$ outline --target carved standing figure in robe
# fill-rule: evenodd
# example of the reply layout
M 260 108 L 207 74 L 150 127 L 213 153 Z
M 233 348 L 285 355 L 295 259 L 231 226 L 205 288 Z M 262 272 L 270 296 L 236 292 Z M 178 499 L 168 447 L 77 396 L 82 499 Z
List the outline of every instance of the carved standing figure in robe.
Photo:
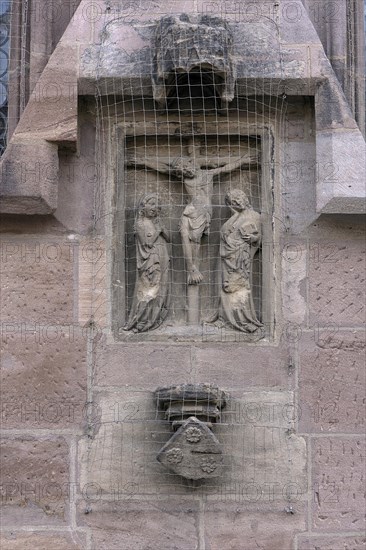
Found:
M 207 158 L 199 158 L 199 146 L 192 140 L 189 146 L 189 157 L 179 157 L 170 163 L 159 160 L 151 160 L 134 158 L 127 161 L 128 165 L 143 166 L 161 173 L 168 174 L 183 182 L 190 201 L 183 211 L 180 223 L 180 229 L 187 272 L 187 285 L 197 285 L 204 279 L 199 270 L 200 250 L 202 235 L 208 235 L 212 214 L 212 206 L 213 184 L 214 178 L 220 174 L 229 173 L 242 166 L 257 161 L 256 156 L 246 154 L 238 159 L 227 162 L 222 166 L 217 166 L 217 163 L 210 163 Z
M 253 210 L 245 193 L 237 188 L 226 194 L 225 201 L 233 213 L 232 217 L 223 224 L 220 234 L 221 283 L 219 316 L 232 327 L 243 332 L 253 333 L 263 326 L 256 316 L 253 300 L 252 289 L 252 268 L 254 256 L 260 246 L 261 238 L 261 227 L 260 214 Z
M 167 243 L 169 240 L 169 236 L 160 219 L 160 209 L 157 194 L 145 194 L 140 201 L 134 227 L 136 242 L 137 271 L 133 301 L 127 324 L 125 325 L 124 330 L 132 330 L 136 332 L 145 332 L 158 327 L 164 320 L 168 313 L 169 287 L 169 256 Z

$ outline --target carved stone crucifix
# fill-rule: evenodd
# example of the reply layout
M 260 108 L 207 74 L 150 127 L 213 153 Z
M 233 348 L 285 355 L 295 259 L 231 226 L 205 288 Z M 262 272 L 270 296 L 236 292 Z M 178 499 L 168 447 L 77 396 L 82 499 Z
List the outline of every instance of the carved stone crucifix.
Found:
M 184 209 L 180 222 L 180 231 L 182 239 L 184 257 L 186 262 L 188 285 L 197 285 L 204 279 L 199 269 L 201 236 L 208 234 L 212 215 L 212 199 L 214 178 L 219 175 L 229 173 L 245 165 L 257 162 L 257 155 L 247 153 L 240 157 L 229 161 L 220 166 L 217 162 L 210 161 L 205 157 L 201 157 L 199 153 L 200 144 L 191 139 L 188 146 L 188 156 L 180 156 L 170 163 L 159 159 L 133 158 L 127 160 L 127 164 L 131 166 L 144 166 L 160 173 L 167 174 L 183 182 L 185 190 L 189 197 L 190 201 Z
M 131 166 L 142 166 L 170 176 L 181 181 L 190 200 L 183 211 L 179 226 L 187 272 L 187 289 L 188 323 L 194 325 L 199 325 L 199 310 L 200 310 L 198 285 L 204 279 L 199 269 L 201 240 L 204 233 L 208 236 L 212 214 L 212 207 L 213 185 L 215 177 L 221 174 L 227 174 L 245 165 L 257 163 L 258 159 L 257 155 L 247 153 L 238 158 L 226 160 L 221 165 L 217 162 L 208 160 L 205 156 L 200 156 L 200 142 L 191 138 L 188 143 L 188 155 L 179 157 L 172 161 L 163 159 L 135 158 L 127 159 L 127 164 Z

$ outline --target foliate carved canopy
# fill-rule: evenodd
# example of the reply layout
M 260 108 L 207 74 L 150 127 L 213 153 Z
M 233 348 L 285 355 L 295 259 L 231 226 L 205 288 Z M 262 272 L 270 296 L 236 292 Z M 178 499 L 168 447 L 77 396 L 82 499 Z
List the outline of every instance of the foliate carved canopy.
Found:
M 195 73 L 199 75 L 197 81 L 201 83 L 202 89 L 207 85 L 215 88 L 215 93 L 220 97 L 222 107 L 233 99 L 236 79 L 235 66 L 233 58 L 233 36 L 228 24 L 220 18 L 205 15 L 199 16 L 183 14 L 179 16 L 164 16 L 157 25 L 155 37 L 155 73 L 152 78 L 154 98 L 159 105 L 164 106 L 171 92 L 177 85 L 177 75 L 182 74 L 191 75 Z

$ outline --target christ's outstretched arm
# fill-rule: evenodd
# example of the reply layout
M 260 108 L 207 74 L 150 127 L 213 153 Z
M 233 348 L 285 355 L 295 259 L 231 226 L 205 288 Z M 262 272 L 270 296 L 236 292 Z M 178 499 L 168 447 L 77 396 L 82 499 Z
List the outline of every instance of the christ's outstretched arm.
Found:
M 241 157 L 237 160 L 229 162 L 223 166 L 210 170 L 210 174 L 216 175 L 224 173 L 229 173 L 240 167 L 244 165 L 256 164 L 258 161 L 258 156 L 255 154 L 251 154 L 247 153 Z
M 140 166 L 151 169 L 160 173 L 169 174 L 171 171 L 171 167 L 167 163 L 156 160 L 152 160 L 133 157 L 134 158 L 128 158 L 126 161 L 127 166 Z

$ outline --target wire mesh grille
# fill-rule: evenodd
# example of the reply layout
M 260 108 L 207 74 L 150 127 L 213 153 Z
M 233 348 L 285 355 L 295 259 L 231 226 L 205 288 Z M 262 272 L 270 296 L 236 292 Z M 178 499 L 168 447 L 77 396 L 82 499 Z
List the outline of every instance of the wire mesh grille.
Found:
M 271 245 L 270 219 L 273 212 L 271 197 L 273 183 L 269 176 L 274 159 L 269 145 L 275 132 L 281 132 L 287 98 L 276 89 L 265 95 L 257 95 L 261 82 L 243 82 L 231 103 L 223 97 L 227 75 L 218 73 L 215 68 L 199 63 L 188 71 L 174 70 L 165 75 L 164 83 L 159 90 L 159 101 L 154 101 L 152 81 L 159 52 L 145 52 L 143 59 L 133 58 L 133 75 L 105 80 L 101 69 L 96 97 L 97 111 L 97 164 L 100 183 L 95 198 L 96 219 L 111 218 L 110 229 L 113 246 L 115 287 L 120 297 L 114 299 L 118 306 L 113 318 L 118 338 L 132 338 L 134 334 L 193 334 L 187 325 L 212 325 L 218 329 L 224 326 L 233 331 L 264 336 L 269 324 L 268 314 L 263 296 L 263 267 L 261 241 Z M 247 209 L 258 214 L 267 225 L 263 230 L 261 221 L 254 225 L 244 218 L 241 227 L 237 229 L 234 220 L 238 210 L 233 209 L 229 199 L 234 190 L 243 193 L 247 199 Z M 236 293 L 238 299 L 247 302 L 230 316 L 222 313 L 227 295 Z M 232 233 L 237 230 L 236 247 L 225 267 L 225 231 Z M 106 53 L 102 45 L 99 51 L 100 68 L 104 62 Z M 154 203 L 149 214 L 145 202 Z M 147 243 L 149 232 L 154 243 Z M 191 40 L 183 35 L 182 42 Z M 126 61 L 131 63 L 131 54 Z

